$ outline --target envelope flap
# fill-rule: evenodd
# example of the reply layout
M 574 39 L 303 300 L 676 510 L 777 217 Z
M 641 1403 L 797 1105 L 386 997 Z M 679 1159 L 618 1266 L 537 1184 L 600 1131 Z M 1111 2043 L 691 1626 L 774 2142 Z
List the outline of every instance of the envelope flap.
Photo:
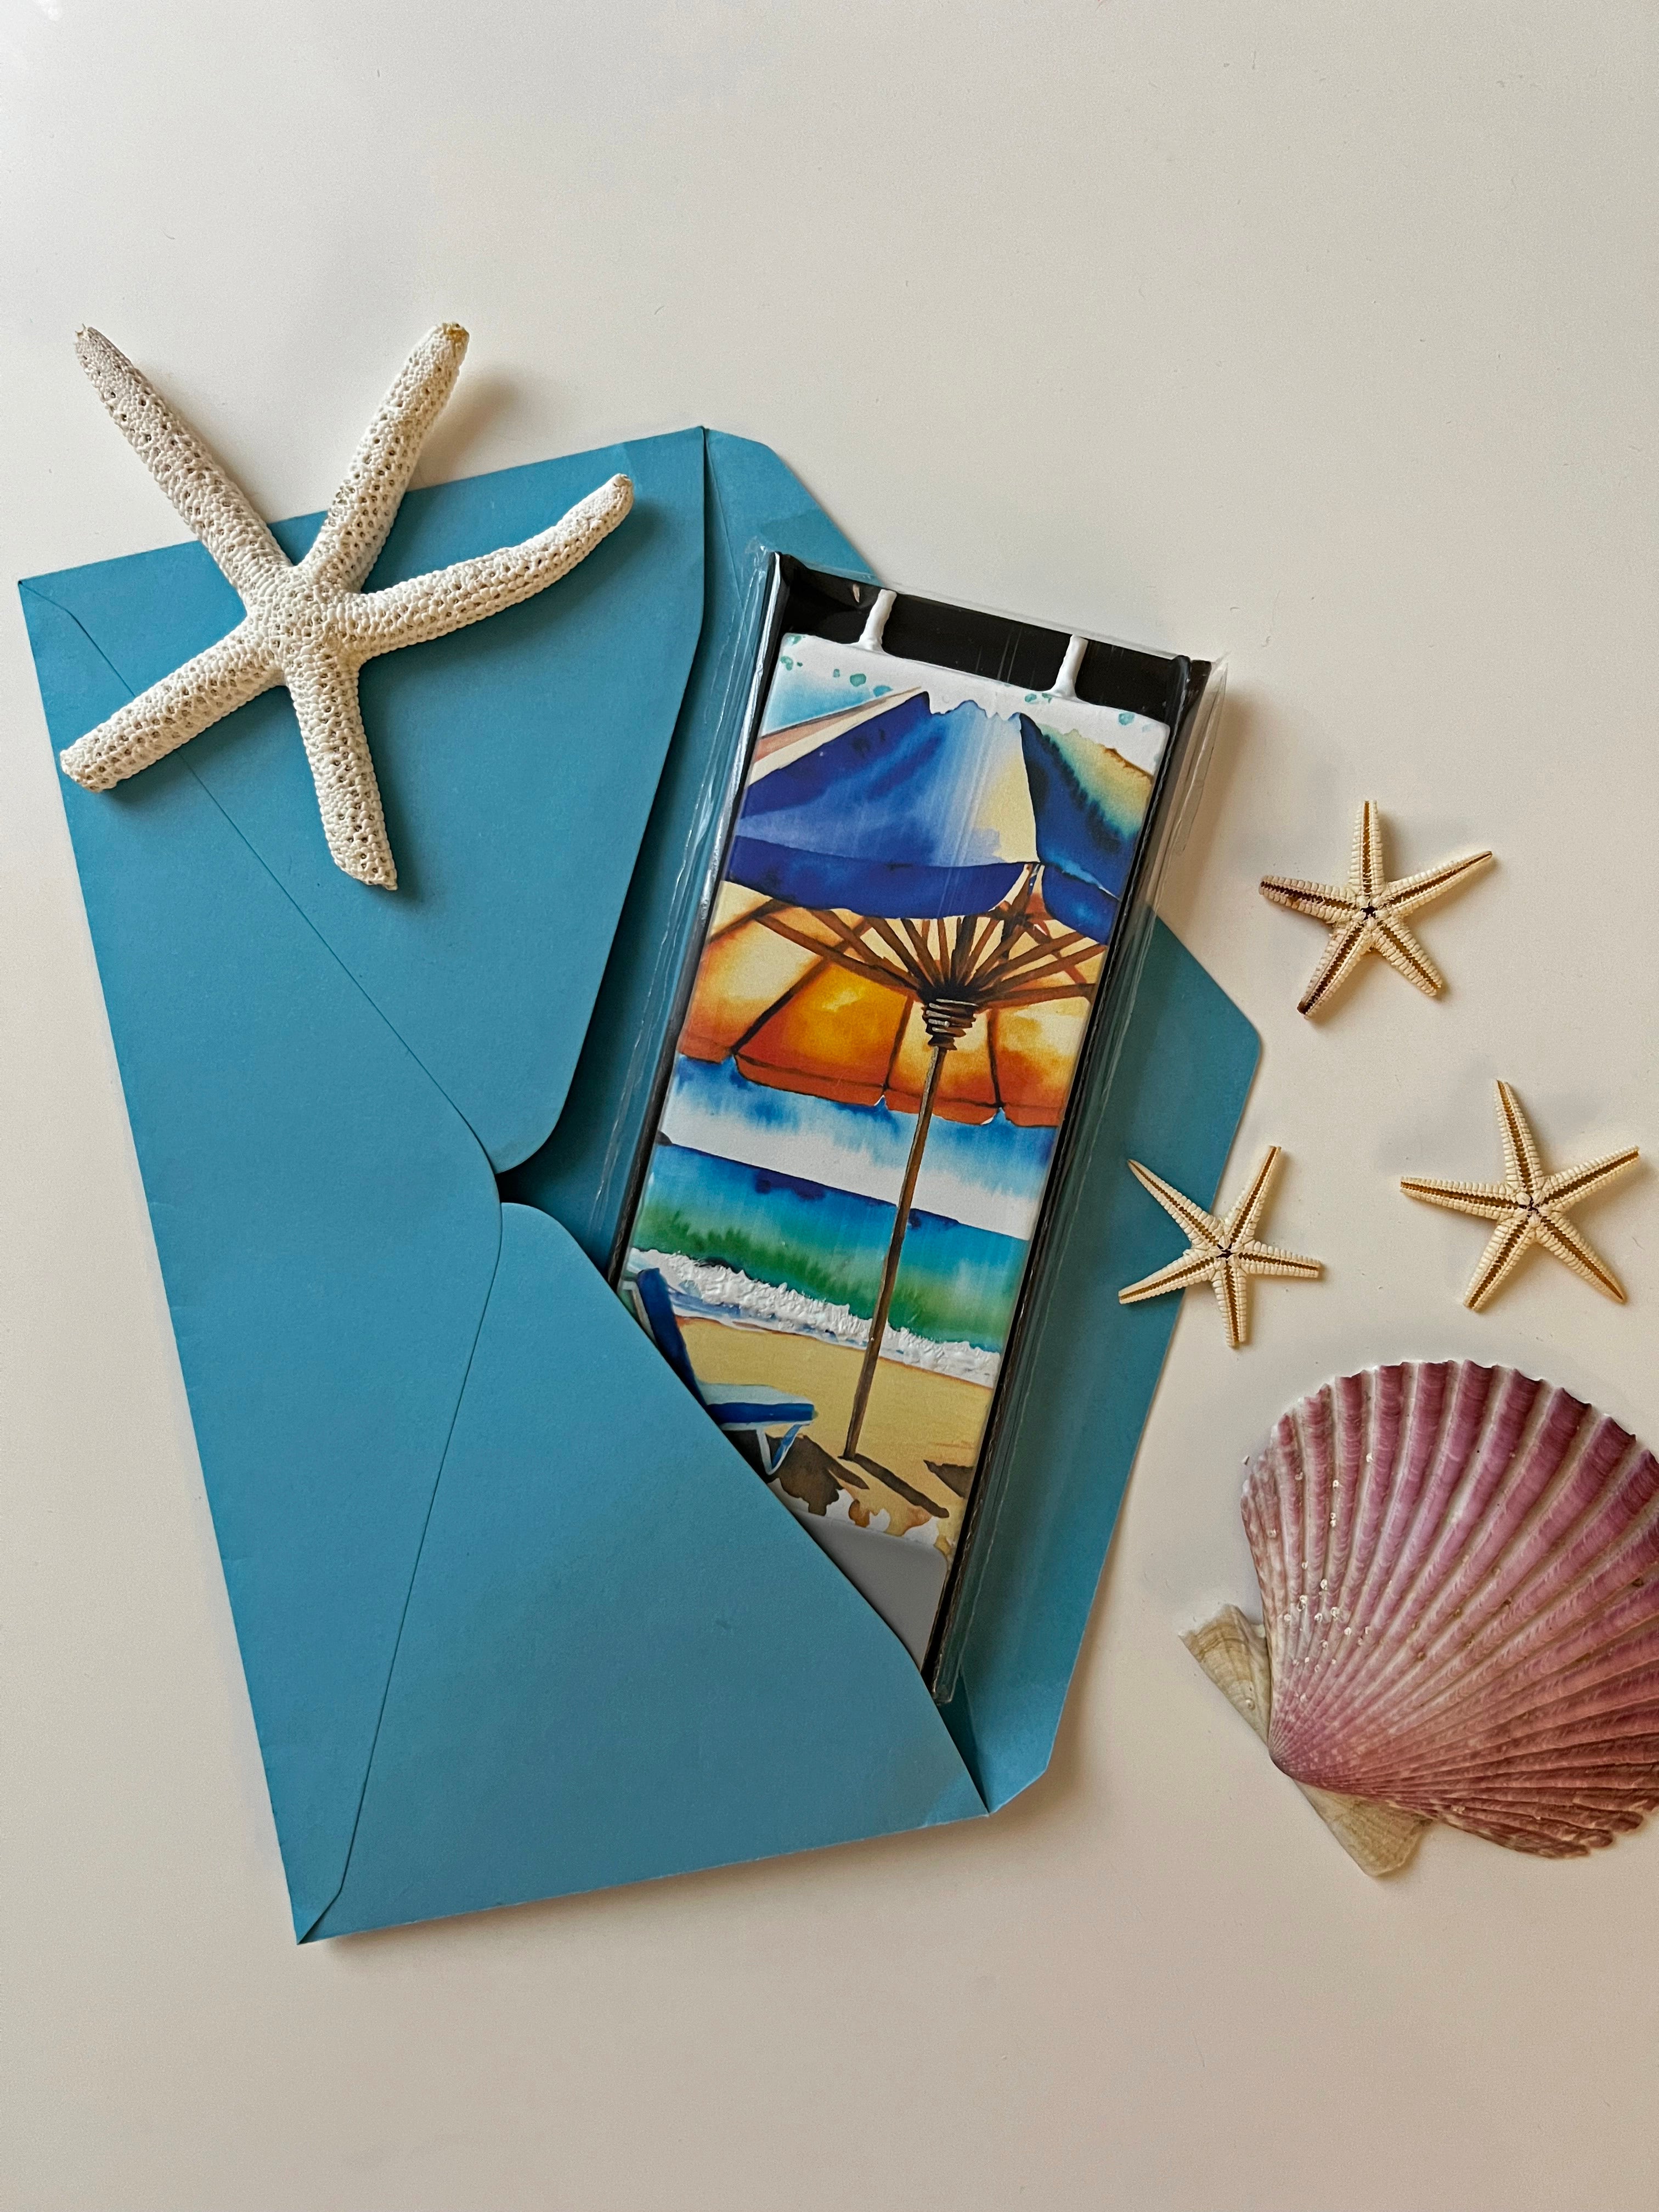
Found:
M 657 1876 L 982 1814 L 984 1808 L 907 1652 L 702 1413 L 562 1228 L 534 1208 L 505 1206 L 501 1264 L 428 1527 L 343 1888 L 311 1933 L 316 1937 Z
M 67 810 L 295 1910 L 307 1926 L 339 1887 L 425 1520 L 496 1264 L 500 1218 L 493 1179 L 476 1139 L 178 755 L 146 772 L 143 789 L 94 797 L 67 786 Z M 125 691 L 65 613 L 37 599 L 27 606 L 49 725 L 58 744 L 118 705 Z
M 1181 1234 L 1127 1174 L 1126 1161 L 1138 1158 L 1206 1203 L 1218 1186 L 1258 1062 L 1261 1044 L 1252 1024 L 1161 921 L 1154 926 L 1113 1081 L 1083 1130 L 1060 1231 L 1049 1255 L 1042 1329 L 1008 1418 L 1007 1480 L 973 1547 L 960 1606 L 959 1672 L 944 1711 L 986 1802 L 994 1810 L 1046 1771 L 1122 1498 L 1182 1302 L 1177 1297 L 1123 1308 L 1117 1291 L 1179 1255 Z
M 362 673 L 362 703 L 400 876 L 396 893 L 368 890 L 331 864 L 288 693 L 270 692 L 190 744 L 187 766 L 471 1127 L 497 1169 L 523 1158 L 543 1142 L 562 1108 L 633 869 L 702 623 L 703 433 L 694 430 L 430 488 L 408 495 L 368 585 L 373 589 L 534 534 L 615 471 L 634 477 L 637 504 L 627 521 L 574 572 L 534 599 L 475 627 L 370 663 Z M 71 617 L 121 686 L 112 704 L 146 686 L 233 628 L 241 608 L 203 547 L 191 544 L 32 580 L 22 588 Z M 308 546 L 319 517 L 276 526 L 291 556 Z M 152 805 L 150 770 L 120 789 L 130 811 Z M 53 732 L 60 744 L 81 734 L 84 724 Z

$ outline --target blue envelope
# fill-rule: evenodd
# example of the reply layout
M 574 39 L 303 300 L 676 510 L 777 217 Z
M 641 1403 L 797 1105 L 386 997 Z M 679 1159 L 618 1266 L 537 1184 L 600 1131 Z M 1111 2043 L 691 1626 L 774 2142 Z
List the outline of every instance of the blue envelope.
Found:
M 370 894 L 331 865 L 287 694 L 273 692 L 108 795 L 62 786 L 301 1940 L 468 1911 L 984 1814 L 1042 1772 L 1176 1306 L 1117 1307 L 1115 1288 L 1170 1258 L 1178 1239 L 1122 1170 L 1130 1152 L 1205 1196 L 1218 1181 L 1257 1055 L 1249 1025 L 1172 938 L 1160 930 L 1056 1267 L 1060 1279 L 994 1528 L 975 1557 L 973 1608 L 953 1695 L 941 1711 L 897 1640 L 696 1407 L 598 1272 L 692 919 L 696 874 L 716 835 L 702 772 L 727 729 L 726 672 L 743 642 L 757 544 L 866 573 L 800 485 L 766 448 L 696 430 L 410 494 L 371 581 L 380 585 L 531 535 L 618 469 L 638 487 L 633 517 L 565 581 L 487 624 L 370 664 L 362 692 L 402 888 Z M 204 550 L 191 544 L 32 580 L 21 588 L 52 744 L 60 748 L 233 626 L 240 607 Z M 296 556 L 317 527 L 313 516 L 276 531 Z

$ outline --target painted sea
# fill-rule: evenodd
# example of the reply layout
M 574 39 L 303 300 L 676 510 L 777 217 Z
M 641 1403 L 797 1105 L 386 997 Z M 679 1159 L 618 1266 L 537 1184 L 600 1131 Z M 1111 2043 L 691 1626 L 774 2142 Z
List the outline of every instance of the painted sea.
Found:
M 659 1139 L 633 1236 L 632 1265 L 661 1267 L 681 1312 L 860 1346 L 866 1342 L 893 1219 L 893 1207 L 869 1197 Z M 994 1380 L 1028 1249 L 1023 1240 L 917 1210 L 911 1212 L 884 1355 L 988 1384 Z

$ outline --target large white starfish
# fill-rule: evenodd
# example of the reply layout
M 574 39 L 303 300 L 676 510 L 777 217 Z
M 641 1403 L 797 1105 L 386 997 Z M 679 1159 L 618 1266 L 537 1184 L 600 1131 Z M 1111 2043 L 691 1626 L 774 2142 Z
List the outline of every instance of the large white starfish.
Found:
M 370 426 L 307 555 L 291 564 L 240 487 L 153 386 L 106 337 L 88 328 L 76 337 L 76 354 L 111 416 L 242 599 L 246 617 L 225 638 L 137 696 L 60 755 L 64 772 L 90 791 L 104 791 L 170 753 L 250 700 L 282 684 L 289 690 L 313 775 L 329 849 L 338 867 L 366 884 L 395 889 L 397 878 L 358 700 L 358 672 L 368 659 L 475 623 L 538 593 L 581 561 L 630 511 L 634 491 L 629 477 L 616 475 L 544 532 L 522 543 L 368 593 L 359 589 L 386 538 L 426 435 L 450 394 L 466 349 L 467 331 L 448 323 L 434 328 L 414 350 Z

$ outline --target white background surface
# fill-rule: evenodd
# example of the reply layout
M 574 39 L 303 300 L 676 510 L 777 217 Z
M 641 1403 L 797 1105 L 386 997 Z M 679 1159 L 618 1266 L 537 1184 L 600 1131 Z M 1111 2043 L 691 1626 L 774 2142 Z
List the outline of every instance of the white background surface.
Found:
M 94 321 L 159 379 L 274 515 L 320 505 L 407 345 L 440 316 L 467 322 L 475 347 L 426 473 L 459 474 L 699 419 L 772 442 L 884 574 L 940 592 L 1231 660 L 1225 751 L 1165 908 L 1262 1030 L 1267 1055 L 1229 1181 L 1271 1139 L 1291 1157 L 1268 1233 L 1328 1261 L 1324 1285 L 1263 1287 L 1253 1347 L 1230 1357 L 1211 1306 L 1188 1303 L 1047 1783 L 975 1828 L 296 1951 L 198 1469 L 15 600 L 1 613 L 0 1294 L 7 2206 L 173 2212 L 999 2207 L 1469 2212 L 1651 2206 L 1659 2022 L 1659 1826 L 1586 1863 L 1537 1863 L 1442 1831 L 1392 1887 L 1361 1877 L 1183 1652 L 1176 1629 L 1253 1587 L 1235 1510 L 1237 1463 L 1284 1401 L 1334 1370 L 1391 1354 L 1479 1352 L 1562 1380 L 1659 1441 L 1659 1199 L 1649 1172 L 1584 1218 L 1632 1292 L 1624 1310 L 1541 1261 L 1482 1319 L 1457 1304 L 1482 1231 L 1402 1200 L 1399 1173 L 1492 1173 L 1492 1078 L 1512 1079 L 1563 1163 L 1634 1140 L 1656 1152 L 1655 372 L 1659 20 L 1646 4 L 947 4 L 261 5 L 165 0 L 0 0 L 0 315 L 6 578 L 163 543 L 178 527 L 74 367 L 71 332 Z M 1356 803 L 1384 805 L 1401 871 L 1489 842 L 1502 868 L 1422 927 L 1453 988 L 1433 1005 L 1378 968 L 1323 1029 L 1292 1011 L 1322 939 L 1255 895 L 1263 869 L 1340 872 Z

